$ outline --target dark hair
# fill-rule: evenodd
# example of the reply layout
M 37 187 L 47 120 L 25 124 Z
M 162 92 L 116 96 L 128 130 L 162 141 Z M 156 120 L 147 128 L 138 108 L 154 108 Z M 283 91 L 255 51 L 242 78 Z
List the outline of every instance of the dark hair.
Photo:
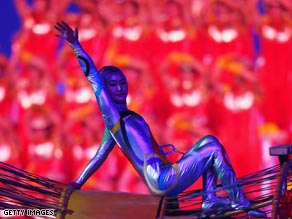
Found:
M 105 79 L 105 77 L 107 74 L 114 73 L 118 72 L 124 75 L 124 74 L 118 67 L 114 66 L 104 66 L 100 69 L 100 73 L 103 79 Z

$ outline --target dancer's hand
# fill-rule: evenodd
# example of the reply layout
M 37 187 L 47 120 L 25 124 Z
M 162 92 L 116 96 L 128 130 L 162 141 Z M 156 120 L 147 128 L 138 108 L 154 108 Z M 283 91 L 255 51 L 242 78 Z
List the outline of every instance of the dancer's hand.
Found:
M 60 34 L 56 34 L 57 37 L 67 40 L 70 43 L 75 43 L 73 42 L 78 41 L 78 27 L 76 27 L 74 31 L 68 24 L 63 21 L 60 22 L 57 22 L 55 26 L 55 29 L 59 31 Z
M 72 190 L 77 190 L 81 189 L 81 185 L 75 182 L 71 182 L 67 184 L 67 187 Z
M 59 206 L 59 208 L 61 211 L 61 215 L 72 211 L 68 209 L 67 209 L 71 194 L 76 190 L 80 189 L 81 187 L 81 185 L 75 182 L 70 182 L 72 183 L 68 183 L 64 189 L 61 196 L 62 196 L 62 201 Z M 62 216 L 61 218 L 63 218 Z

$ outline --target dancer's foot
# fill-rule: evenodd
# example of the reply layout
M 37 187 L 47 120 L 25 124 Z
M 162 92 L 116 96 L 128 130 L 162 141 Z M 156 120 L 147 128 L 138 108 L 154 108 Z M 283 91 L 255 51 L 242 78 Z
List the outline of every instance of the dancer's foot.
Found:
M 223 208 L 229 208 L 231 207 L 231 203 L 229 199 L 228 198 L 224 198 L 215 196 L 216 197 L 208 198 L 210 199 L 205 199 L 202 204 L 202 208 L 204 211 L 209 210 L 211 210 Z
M 251 207 L 251 203 L 248 199 L 244 198 L 238 201 L 239 202 L 233 203 L 231 205 L 231 207 L 237 210 L 246 209 L 250 208 Z

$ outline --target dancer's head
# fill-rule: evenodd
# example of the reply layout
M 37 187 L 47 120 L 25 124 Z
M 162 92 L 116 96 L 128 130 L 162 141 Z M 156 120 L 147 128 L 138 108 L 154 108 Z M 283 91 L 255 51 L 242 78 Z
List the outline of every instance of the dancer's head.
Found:
M 126 100 L 128 93 L 128 85 L 127 80 L 123 72 L 118 68 L 114 66 L 104 66 L 100 71 L 103 81 L 104 84 L 110 95 L 110 96 L 115 103 L 122 104 L 126 104 Z

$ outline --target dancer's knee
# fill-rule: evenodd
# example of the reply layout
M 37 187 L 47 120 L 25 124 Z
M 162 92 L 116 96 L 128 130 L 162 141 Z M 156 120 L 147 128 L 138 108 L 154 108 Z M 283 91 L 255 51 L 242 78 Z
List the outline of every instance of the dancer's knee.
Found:
M 216 137 L 212 135 L 206 135 L 197 142 L 186 154 L 192 153 L 193 151 L 197 151 L 199 149 L 207 147 L 209 148 L 212 147 L 215 149 L 217 148 L 221 148 L 222 146 L 217 137 Z
M 207 135 L 203 137 L 201 141 L 201 145 L 203 145 L 211 143 L 219 144 L 221 145 L 218 138 L 213 135 Z

